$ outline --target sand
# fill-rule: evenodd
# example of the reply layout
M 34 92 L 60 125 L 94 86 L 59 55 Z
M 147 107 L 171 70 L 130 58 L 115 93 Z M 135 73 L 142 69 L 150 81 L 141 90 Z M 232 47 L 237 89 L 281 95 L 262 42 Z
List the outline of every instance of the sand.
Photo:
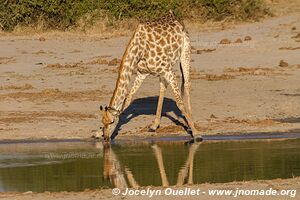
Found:
M 300 17 L 299 13 L 294 13 L 264 20 L 260 22 L 240 24 L 235 26 L 206 29 L 202 31 L 191 27 L 189 31 L 192 42 L 192 104 L 194 121 L 201 135 L 249 133 L 254 132 L 297 132 L 300 127 L 300 117 L 299 113 L 300 105 L 300 77 L 300 45 L 298 36 L 300 29 Z M 50 34 L 41 34 L 17 36 L 13 35 L 3 35 L 0 40 L 0 79 L 1 83 L 0 90 L 1 109 L 0 124 L 0 140 L 25 139 L 48 139 L 89 138 L 99 129 L 101 117 L 99 106 L 108 104 L 112 94 L 117 76 L 117 69 L 122 55 L 130 36 L 103 39 L 88 35 Z M 157 133 L 150 133 L 146 131 L 154 119 L 159 87 L 158 77 L 149 77 L 135 96 L 135 101 L 122 116 L 121 125 L 117 139 L 126 136 L 141 136 L 145 137 L 160 136 L 175 134 L 186 135 L 182 125 L 183 121 L 174 101 L 169 87 L 164 104 L 162 121 Z M 179 67 L 175 66 L 179 77 Z
M 300 15 L 294 0 L 292 12 L 282 9 L 283 3 L 275 7 L 281 11 L 279 16 L 265 19 L 260 22 L 224 25 L 203 28 L 188 26 L 192 42 L 192 106 L 195 123 L 201 135 L 228 134 L 240 134 L 270 132 L 291 132 L 300 133 L 300 35 Z M 0 34 L 0 140 L 71 139 L 71 138 L 88 139 L 99 130 L 101 116 L 99 106 L 108 104 L 114 89 L 118 66 L 122 55 L 130 36 L 104 38 L 91 35 L 59 33 L 60 34 L 39 33 L 31 35 Z M 158 78 L 149 77 L 135 96 L 135 101 L 122 116 L 122 125 L 116 139 L 124 137 L 160 137 L 174 134 L 183 136 L 187 135 L 181 125 L 183 121 L 173 99 L 173 96 L 169 88 L 165 99 L 161 126 L 156 133 L 149 133 L 147 129 L 154 119 L 159 87 Z M 100 189 L 91 191 L 32 194 L 6 193 L 0 194 L 1 199 L 101 199 L 112 198 L 110 189 Z M 299 189 L 299 177 L 294 179 L 195 185 L 191 187 L 207 189 L 214 188 L 278 188 Z M 264 199 L 290 199 L 290 197 L 264 197 Z M 262 199 L 259 197 L 244 197 L 241 199 Z M 179 76 L 179 67 L 175 66 L 176 70 Z M 219 199 L 233 199 L 224 196 Z M 162 199 L 174 199 L 169 196 Z
M 208 194 L 208 190 L 212 190 L 217 189 L 222 190 L 236 190 L 237 188 L 240 190 L 270 190 L 270 188 L 277 191 L 286 190 L 295 190 L 299 192 L 300 186 L 300 178 L 294 178 L 292 179 L 286 179 L 284 180 L 280 179 L 264 181 L 235 182 L 223 184 L 204 184 L 188 186 L 174 187 L 169 187 L 173 189 L 173 190 L 180 189 L 190 188 L 195 190 L 199 189 L 206 192 L 206 194 L 201 194 L 200 196 L 194 195 L 195 196 L 189 195 L 184 196 L 168 195 L 152 196 L 151 198 L 147 196 L 133 196 L 113 195 L 111 189 L 104 189 L 88 190 L 81 192 L 67 192 L 49 193 L 51 192 L 37 193 L 28 192 L 22 193 L 0 193 L 0 198 L 10 200 L 30 200 L 51 199 L 62 200 L 73 200 L 104 199 L 164 199 L 168 200 L 175 199 L 215 199 L 228 200 L 232 199 L 253 200 L 262 200 L 260 199 L 272 200 L 299 199 L 299 194 L 295 193 L 292 195 L 288 195 L 284 196 L 280 195 L 270 196 L 267 195 L 263 196 L 240 196 L 234 197 L 233 195 L 229 196 L 224 195 L 222 196 L 212 196 Z M 163 190 L 167 189 L 162 187 L 150 187 L 150 189 Z M 146 188 L 139 188 L 142 189 L 148 189 Z M 125 190 L 120 190 L 123 192 Z

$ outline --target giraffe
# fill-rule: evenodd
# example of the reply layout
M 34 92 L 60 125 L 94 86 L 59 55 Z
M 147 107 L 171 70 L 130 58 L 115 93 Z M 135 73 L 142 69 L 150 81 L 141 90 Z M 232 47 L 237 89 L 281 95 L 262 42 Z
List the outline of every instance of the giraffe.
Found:
M 118 123 L 120 114 L 129 106 L 132 100 L 133 96 L 137 91 L 147 76 L 152 75 L 159 77 L 160 85 L 159 95 L 155 120 L 148 130 L 154 132 L 158 128 L 160 124 L 163 101 L 167 86 L 170 85 L 176 100 L 176 104 L 186 119 L 189 127 L 188 131 L 193 138 L 196 131 L 192 117 L 190 94 L 191 85 L 189 72 L 191 67 L 190 63 L 191 55 L 190 56 L 191 48 L 190 39 L 187 32 L 184 27 L 175 17 L 171 11 L 170 14 L 157 20 L 140 23 L 131 38 L 123 55 L 119 70 L 118 77 L 114 91 L 110 101 L 109 106 L 104 107 L 100 106 L 100 109 L 103 113 L 102 121 L 103 125 L 102 129 L 104 141 L 108 142 Z M 178 86 L 177 79 L 173 67 L 179 59 L 182 78 L 181 92 Z M 130 91 L 128 91 L 132 74 L 136 71 L 136 78 Z M 185 98 L 187 105 L 183 104 Z
M 140 186 L 136 180 L 131 169 L 127 166 L 122 166 L 117 156 L 110 145 L 103 145 L 103 156 L 104 160 L 103 165 L 103 174 L 104 178 L 109 179 L 112 185 L 120 189 L 124 189 L 130 186 L 134 188 L 139 188 Z M 187 158 L 183 166 L 179 170 L 177 179 L 176 186 L 180 186 L 184 185 L 186 178 L 187 180 L 187 184 L 193 184 L 193 178 L 194 174 L 193 172 L 195 155 L 200 146 L 198 142 L 190 144 Z M 161 180 L 161 186 L 165 187 L 169 187 L 170 185 L 167 175 L 163 157 L 162 150 L 158 145 L 154 143 L 151 147 L 152 147 L 154 155 L 156 159 Z

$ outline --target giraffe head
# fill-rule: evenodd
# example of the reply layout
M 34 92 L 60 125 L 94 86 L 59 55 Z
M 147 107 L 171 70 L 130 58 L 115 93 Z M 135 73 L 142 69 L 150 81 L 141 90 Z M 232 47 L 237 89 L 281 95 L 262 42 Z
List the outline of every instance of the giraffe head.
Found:
M 100 106 L 100 110 L 101 110 L 103 114 L 102 121 L 103 125 L 102 129 L 103 133 L 103 137 L 105 142 L 108 142 L 110 139 L 111 134 L 113 133 L 118 123 L 119 119 L 119 111 L 118 111 L 113 108 L 105 106 L 106 107 Z

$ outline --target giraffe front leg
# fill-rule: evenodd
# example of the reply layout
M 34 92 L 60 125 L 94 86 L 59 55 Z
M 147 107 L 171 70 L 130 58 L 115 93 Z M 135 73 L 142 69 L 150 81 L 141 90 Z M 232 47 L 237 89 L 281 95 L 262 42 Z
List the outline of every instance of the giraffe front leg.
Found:
M 162 154 L 161 148 L 159 147 L 158 147 L 155 143 L 152 147 L 154 151 L 155 156 L 158 164 L 160 174 L 162 182 L 162 186 L 164 187 L 168 187 L 169 186 L 169 182 L 167 177 L 164 164 Z
M 162 80 L 160 80 L 160 92 L 157 106 L 156 115 L 154 122 L 150 127 L 149 130 L 149 132 L 155 132 L 158 127 L 159 127 L 161 119 L 161 116 L 163 104 L 164 97 L 166 89 L 166 83 Z
M 133 84 L 132 88 L 129 93 L 126 99 L 122 110 L 125 110 L 130 104 L 132 100 L 133 95 L 135 94 L 140 87 L 145 78 L 149 75 L 147 74 L 143 74 L 139 72 L 137 72 L 137 76 Z
M 190 134 L 193 138 L 195 133 L 197 136 L 197 131 L 194 125 L 194 123 L 192 117 L 189 112 L 187 112 L 183 102 L 179 88 L 177 82 L 175 73 L 172 71 L 170 71 L 165 74 L 165 78 L 171 86 L 172 89 L 175 97 L 176 103 L 178 107 L 182 113 L 185 117 L 191 130 Z

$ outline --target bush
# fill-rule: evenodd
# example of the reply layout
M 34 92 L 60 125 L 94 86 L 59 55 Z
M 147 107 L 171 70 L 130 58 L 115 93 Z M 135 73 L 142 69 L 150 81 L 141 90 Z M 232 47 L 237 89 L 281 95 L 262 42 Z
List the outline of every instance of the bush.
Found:
M 5 1 L 1 0 L 0 7 L 0 26 L 5 30 L 12 30 L 15 26 L 19 24 L 23 24 L 27 25 L 35 23 L 40 20 L 44 20 L 49 28 L 64 29 L 71 26 L 75 24 L 78 19 L 85 14 L 92 11 L 92 10 L 96 9 L 96 1 L 86 0 L 22 0 L 7 0 Z
M 92 18 L 104 12 L 113 20 L 119 20 L 131 18 L 142 19 L 153 19 L 165 14 L 169 10 L 173 10 L 176 15 L 180 18 L 199 19 L 208 19 L 221 20 L 225 18 L 229 18 L 242 20 L 249 19 L 256 19 L 268 13 L 268 10 L 264 8 L 262 0 L 0 0 L 0 28 L 7 31 L 12 31 L 16 25 L 29 25 L 37 23 L 39 21 L 44 21 L 46 28 L 51 28 L 63 30 L 70 27 L 75 26 L 79 19 L 87 15 L 93 15 L 87 23 L 92 23 Z
M 260 0 L 196 0 L 195 5 L 197 7 L 203 7 L 206 12 L 206 17 L 212 19 L 221 20 L 227 18 L 232 18 L 241 20 L 252 19 L 257 19 L 269 13 L 269 12 L 264 6 L 262 1 Z

